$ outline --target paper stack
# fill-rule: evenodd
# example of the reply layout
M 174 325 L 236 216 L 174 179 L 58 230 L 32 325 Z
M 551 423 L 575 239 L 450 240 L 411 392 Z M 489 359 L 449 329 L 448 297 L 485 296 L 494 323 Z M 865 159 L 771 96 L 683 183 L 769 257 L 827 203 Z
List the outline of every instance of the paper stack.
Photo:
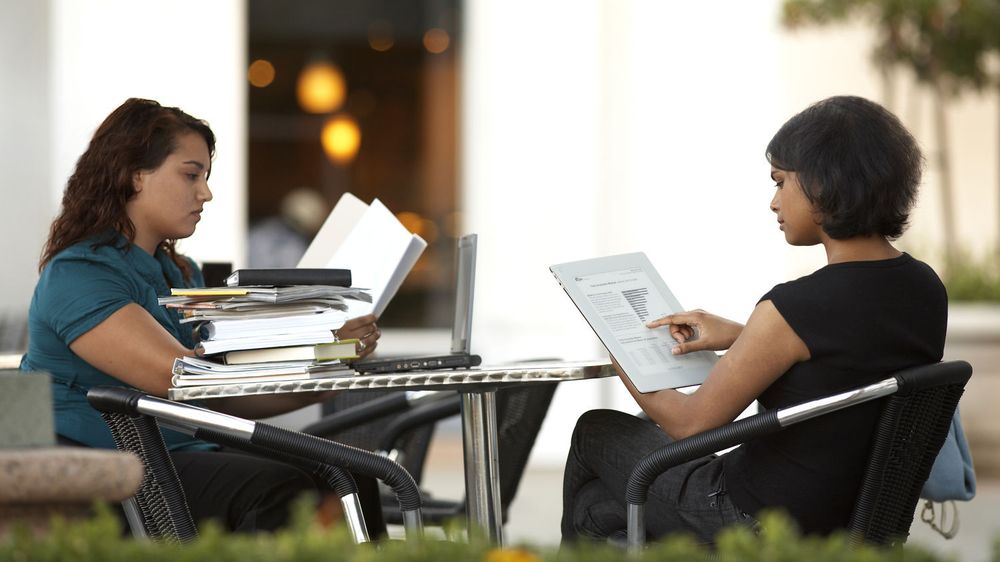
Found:
M 272 362 L 241 365 L 225 365 L 212 361 L 191 357 L 176 358 L 173 367 L 172 386 L 177 387 L 295 381 L 319 378 L 352 376 L 357 373 L 347 365 L 337 360 L 323 362 L 303 361 Z
M 347 192 L 341 197 L 295 270 L 240 270 L 227 279 L 228 287 L 171 290 L 173 295 L 159 299 L 161 305 L 182 310 L 185 323 L 200 323 L 203 351 L 211 360 L 187 357 L 175 359 L 173 382 L 175 386 L 238 384 L 254 382 L 289 381 L 355 374 L 342 360 L 357 358 L 356 341 L 335 341 L 333 333 L 349 319 L 369 314 L 380 316 L 428 244 L 419 236 L 409 232 L 377 198 L 369 205 Z
M 172 289 L 171 296 L 158 299 L 161 305 L 182 310 L 184 323 L 201 322 L 203 338 L 201 344 L 206 355 L 214 355 L 230 351 L 279 347 L 295 345 L 329 343 L 334 341 L 333 331 L 340 328 L 350 316 L 347 310 L 349 301 L 370 301 L 370 296 L 361 289 L 317 285 L 312 286 L 264 287 L 236 287 Z
M 321 285 L 294 285 L 290 286 L 267 286 L 172 289 L 171 296 L 159 298 L 160 305 L 180 310 L 183 317 L 181 322 L 196 325 L 202 336 L 201 347 L 210 360 L 187 357 L 175 359 L 173 386 L 233 384 L 351 375 L 355 372 L 339 360 L 356 358 L 356 340 L 337 341 L 333 333 L 351 317 L 347 310 L 350 301 L 370 302 L 371 296 L 363 289 Z

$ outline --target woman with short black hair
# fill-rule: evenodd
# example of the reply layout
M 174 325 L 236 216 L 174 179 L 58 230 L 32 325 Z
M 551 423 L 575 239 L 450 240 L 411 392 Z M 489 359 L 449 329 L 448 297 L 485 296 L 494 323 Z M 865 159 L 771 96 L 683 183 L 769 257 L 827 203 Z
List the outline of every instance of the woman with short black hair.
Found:
M 894 115 L 881 106 L 859 97 L 843 96 L 827 99 L 809 107 L 785 123 L 768 144 L 766 153 L 768 161 L 777 169 L 794 172 L 809 202 L 821 213 L 823 230 L 832 238 L 843 239 L 859 236 L 878 235 L 892 240 L 900 237 L 907 225 L 908 216 L 916 197 L 921 177 L 923 160 L 919 146 Z
M 840 96 L 823 100 L 788 120 L 766 148 L 776 192 L 769 204 L 788 243 L 795 246 L 824 245 L 828 264 L 810 275 L 777 285 L 760 299 L 745 326 L 701 311 L 681 312 L 648 323 L 650 329 L 666 327 L 677 342 L 673 354 L 728 350 L 696 391 L 688 395 L 670 389 L 641 395 L 619 369 L 619 376 L 652 422 L 615 411 L 601 410 L 585 413 L 577 423 L 565 471 L 562 531 L 564 541 L 605 537 L 625 532 L 625 483 L 637 461 L 666 443 L 727 424 L 756 400 L 766 409 L 782 408 L 877 381 L 896 370 L 941 361 L 947 320 L 947 296 L 941 281 L 929 266 L 896 249 L 891 242 L 905 230 L 921 176 L 922 158 L 917 144 L 896 117 L 879 105 L 859 97 Z M 708 543 L 726 524 L 754 525 L 759 510 L 776 507 L 787 511 L 807 533 L 827 533 L 846 526 L 858 490 L 879 409 L 877 400 L 801 423 L 776 434 L 753 440 L 726 454 L 708 456 L 671 468 L 652 483 L 646 508 L 646 527 L 650 537 L 685 531 Z

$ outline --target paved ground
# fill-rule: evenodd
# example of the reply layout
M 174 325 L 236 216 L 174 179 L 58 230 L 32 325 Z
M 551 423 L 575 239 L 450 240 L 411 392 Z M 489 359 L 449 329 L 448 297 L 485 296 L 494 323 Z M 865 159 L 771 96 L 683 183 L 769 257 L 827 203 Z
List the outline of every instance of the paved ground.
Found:
M 918 520 L 912 525 L 910 543 L 921 545 L 934 552 L 952 555 L 961 562 L 984 562 L 989 560 L 992 542 L 1000 538 L 1000 480 L 979 481 L 977 497 L 973 501 L 959 504 L 960 531 L 955 539 L 946 540 L 938 535 L 928 526 Z M 562 474 L 560 469 L 529 467 L 509 515 L 509 521 L 505 529 L 506 537 L 510 544 L 525 543 L 540 545 L 557 545 L 559 541 L 558 525 L 561 512 L 561 490 Z M 424 485 L 436 496 L 446 498 L 462 498 L 464 486 L 461 465 L 462 461 L 461 444 L 458 435 L 439 435 L 429 454 Z

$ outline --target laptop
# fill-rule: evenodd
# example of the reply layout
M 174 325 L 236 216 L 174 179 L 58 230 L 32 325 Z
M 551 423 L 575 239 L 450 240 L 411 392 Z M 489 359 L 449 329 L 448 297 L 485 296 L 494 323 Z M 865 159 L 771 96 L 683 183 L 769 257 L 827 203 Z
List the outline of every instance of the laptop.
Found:
M 478 355 L 471 354 L 471 330 L 472 326 L 477 235 L 469 234 L 458 239 L 455 294 L 456 300 L 452 332 L 451 352 L 448 354 L 412 357 L 382 358 L 355 362 L 351 365 L 358 372 L 364 374 L 391 373 L 418 370 L 467 368 L 477 366 L 482 362 Z

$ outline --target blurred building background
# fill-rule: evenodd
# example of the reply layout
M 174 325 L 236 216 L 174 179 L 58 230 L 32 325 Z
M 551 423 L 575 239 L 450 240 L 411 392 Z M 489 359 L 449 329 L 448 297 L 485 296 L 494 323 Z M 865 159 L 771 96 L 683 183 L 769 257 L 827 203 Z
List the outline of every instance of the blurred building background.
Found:
M 295 188 L 309 187 L 331 206 L 344 191 L 382 200 L 431 245 L 383 319 L 388 349 L 394 329 L 447 343 L 453 239 L 466 231 L 481 235 L 473 348 L 489 363 L 536 357 L 579 359 L 602 356 L 599 343 L 547 271 L 550 264 L 604 254 L 645 250 L 682 303 L 744 320 L 760 296 L 778 282 L 812 271 L 825 263 L 821 248 L 788 248 L 767 206 L 773 192 L 763 148 L 782 122 L 812 102 L 836 94 L 856 94 L 880 101 L 898 114 L 920 141 L 928 158 L 924 186 L 902 248 L 944 270 L 949 255 L 996 263 L 1000 198 L 1000 114 L 996 82 L 950 95 L 944 128 L 938 128 L 935 90 L 919 82 L 906 64 L 880 67 L 872 57 L 885 31 L 863 14 L 817 27 L 802 13 L 792 22 L 782 0 L 703 2 L 662 1 L 300 0 L 144 1 L 0 0 L 0 226 L 5 260 L 0 307 L 8 317 L 26 312 L 35 279 L 37 259 L 66 180 L 99 121 L 128 96 L 153 98 L 208 120 L 219 137 L 211 184 L 215 195 L 196 234 L 179 247 L 197 260 L 246 264 L 248 228 L 280 213 L 281 199 Z M 578 413 L 593 407 L 636 408 L 616 380 L 566 385 L 560 389 L 532 461 L 536 466 L 560 466 Z M 982 63 L 994 81 L 1000 71 L 996 49 Z M 996 383 L 981 395 L 996 396 Z

